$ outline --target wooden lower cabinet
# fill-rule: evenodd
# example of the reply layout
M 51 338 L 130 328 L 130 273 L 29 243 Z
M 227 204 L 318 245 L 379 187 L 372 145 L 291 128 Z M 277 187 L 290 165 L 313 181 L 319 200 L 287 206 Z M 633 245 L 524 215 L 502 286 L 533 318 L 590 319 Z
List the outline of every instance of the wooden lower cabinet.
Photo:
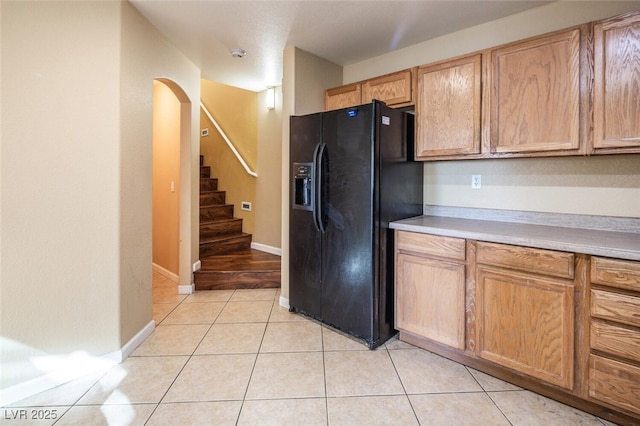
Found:
M 397 274 L 399 285 L 396 291 L 396 327 L 431 339 L 440 343 L 460 349 L 464 349 L 464 298 L 465 268 L 463 264 L 453 263 L 404 254 L 400 254 L 397 259 Z
M 574 255 L 569 253 L 492 243 L 478 242 L 476 283 L 478 330 L 478 350 L 479 356 L 512 369 L 566 389 L 573 389 L 574 355 Z
M 573 389 L 574 351 L 574 288 L 572 282 L 536 276 L 532 274 L 482 267 L 478 267 L 476 285 L 477 285 L 478 346 L 479 356 L 504 366 L 547 382 L 569 389 Z
M 396 236 L 397 251 L 396 256 L 396 270 L 395 325 L 397 329 L 412 333 L 458 349 L 464 349 L 465 339 L 465 281 L 464 240 L 399 231 Z M 441 256 L 449 256 L 448 260 L 442 258 Z
M 395 319 L 400 339 L 502 379 L 620 424 L 640 424 L 640 262 L 448 237 L 396 230 L 396 280 Z

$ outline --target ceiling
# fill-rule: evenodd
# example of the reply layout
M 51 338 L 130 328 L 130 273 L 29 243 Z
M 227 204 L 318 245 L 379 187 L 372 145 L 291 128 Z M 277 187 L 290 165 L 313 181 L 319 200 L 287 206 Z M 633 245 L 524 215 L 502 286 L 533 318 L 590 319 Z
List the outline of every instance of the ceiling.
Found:
M 133 5 L 201 70 L 202 78 L 253 91 L 258 91 L 281 84 L 283 51 L 286 46 L 293 46 L 343 66 L 383 54 L 465 28 L 493 20 L 548 3 L 547 1 L 488 1 L 484 0 L 462 1 L 427 0 L 417 1 L 393 0 L 363 1 L 302 1 L 130 0 Z M 244 58 L 231 57 L 230 49 L 240 48 L 247 52 Z

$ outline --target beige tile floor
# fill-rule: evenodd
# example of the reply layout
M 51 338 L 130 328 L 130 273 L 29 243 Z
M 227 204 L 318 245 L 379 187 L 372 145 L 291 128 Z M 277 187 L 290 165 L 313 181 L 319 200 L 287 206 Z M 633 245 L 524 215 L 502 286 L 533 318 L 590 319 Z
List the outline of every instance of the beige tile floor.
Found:
M 67 384 L 17 403 L 12 407 L 44 407 L 57 412 L 58 420 L 40 421 L 31 424 L 82 425 L 409 425 L 605 425 L 610 423 L 504 382 L 426 351 L 393 339 L 373 352 L 355 341 L 279 306 L 279 293 L 276 289 L 198 292 L 189 296 L 177 295 L 176 285 L 159 275 L 154 275 L 153 316 L 158 327 L 125 361 L 106 372 Z

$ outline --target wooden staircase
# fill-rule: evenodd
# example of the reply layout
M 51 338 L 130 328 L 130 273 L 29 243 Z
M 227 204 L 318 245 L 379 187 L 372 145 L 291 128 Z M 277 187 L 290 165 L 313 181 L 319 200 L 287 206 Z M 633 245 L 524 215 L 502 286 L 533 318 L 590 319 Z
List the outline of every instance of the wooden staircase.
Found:
M 200 270 L 194 273 L 195 290 L 202 290 L 271 288 L 280 288 L 281 276 L 280 257 L 251 248 L 252 235 L 242 232 L 242 219 L 234 217 L 234 206 L 226 203 L 226 196 L 224 191 L 219 191 L 217 179 L 210 177 L 211 167 L 204 165 L 204 158 L 200 155 L 200 240 L 199 255 L 202 265 Z

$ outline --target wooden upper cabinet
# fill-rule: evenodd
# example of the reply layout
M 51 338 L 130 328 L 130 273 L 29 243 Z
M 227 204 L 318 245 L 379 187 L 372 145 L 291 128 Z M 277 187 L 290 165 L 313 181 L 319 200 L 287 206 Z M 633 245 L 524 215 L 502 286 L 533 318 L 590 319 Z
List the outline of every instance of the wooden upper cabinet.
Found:
M 594 147 L 596 151 L 617 148 L 619 152 L 640 152 L 640 13 L 631 15 L 625 15 L 595 24 L 594 29 Z
M 481 53 L 453 60 L 419 67 L 417 74 L 416 115 L 416 159 L 422 159 L 443 156 L 451 156 L 480 153 L 481 81 Z
M 397 106 L 408 105 L 412 103 L 413 91 L 413 73 L 411 69 L 406 70 L 367 80 L 362 83 L 362 103 L 364 104 L 372 102 L 375 99 L 379 100 L 390 106 Z
M 325 111 L 332 110 L 370 103 L 375 99 L 382 101 L 388 106 L 399 107 L 412 105 L 413 101 L 415 74 L 415 69 L 408 69 L 367 80 L 346 85 L 326 90 L 325 95 Z
M 332 89 L 328 89 L 325 93 L 325 111 L 345 108 L 362 104 L 361 87 L 360 83 L 355 83 L 338 87 Z
M 580 63 L 580 28 L 539 37 L 522 42 L 514 43 L 491 50 L 490 75 L 490 147 L 492 154 L 509 153 L 539 153 L 552 152 L 546 155 L 560 155 L 560 151 L 576 154 L 580 147 L 580 104 L 581 100 Z

